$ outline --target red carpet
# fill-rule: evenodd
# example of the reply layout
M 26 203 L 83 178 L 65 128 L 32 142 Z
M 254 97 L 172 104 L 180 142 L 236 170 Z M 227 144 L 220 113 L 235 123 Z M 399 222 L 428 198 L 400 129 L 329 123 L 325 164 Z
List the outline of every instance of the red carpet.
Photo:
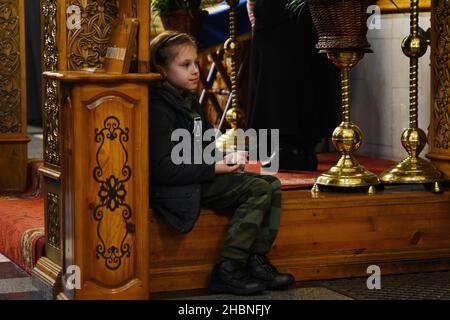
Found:
M 0 252 L 25 270 L 30 273 L 39 258 L 43 253 L 45 243 L 44 228 L 44 202 L 41 195 L 42 179 L 38 174 L 38 169 L 42 164 L 42 160 L 30 160 L 28 166 L 28 175 L 27 188 L 25 192 L 19 194 L 10 192 L 4 192 L 0 193 Z
M 27 190 L 21 194 L 7 193 L 0 193 L 0 252 L 6 256 L 25 270 L 30 273 L 39 258 L 43 253 L 45 243 L 44 230 L 44 200 L 42 197 L 42 177 L 39 177 L 37 169 L 42 165 L 42 160 L 33 160 L 29 162 Z M 338 161 L 339 156 L 335 154 L 318 154 L 319 161 L 318 172 L 285 171 L 275 174 L 282 181 L 282 190 L 297 189 L 304 189 L 312 187 L 318 175 L 322 172 L 327 170 Z M 357 156 L 358 161 L 367 169 L 377 175 L 395 163 L 393 161 L 378 159 L 362 156 Z M 260 164 L 246 165 L 246 171 L 260 172 Z

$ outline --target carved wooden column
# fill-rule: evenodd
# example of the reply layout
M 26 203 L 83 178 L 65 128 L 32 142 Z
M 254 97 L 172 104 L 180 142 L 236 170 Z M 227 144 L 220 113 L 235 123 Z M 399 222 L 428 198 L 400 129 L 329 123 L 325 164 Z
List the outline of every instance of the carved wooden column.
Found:
M 430 158 L 433 164 L 444 173 L 446 178 L 450 179 L 450 5 L 449 1 L 443 0 L 433 0 L 431 12 L 431 25 L 432 29 L 431 38 L 431 91 L 430 134 L 429 138 L 430 152 L 426 157 Z
M 102 68 L 109 40 L 109 34 L 118 18 L 124 15 L 140 18 L 139 37 L 143 39 L 149 37 L 150 23 L 149 15 L 150 7 L 150 0 L 41 0 L 42 71 L 68 70 L 75 71 L 85 68 Z M 33 284 L 41 290 L 47 298 L 54 298 L 63 290 L 62 285 L 63 274 L 70 265 L 66 260 L 73 255 L 70 244 L 74 240 L 65 234 L 66 227 L 63 212 L 67 195 L 63 193 L 64 181 L 62 170 L 62 161 L 64 157 L 62 146 L 62 140 L 65 134 L 61 128 L 61 104 L 65 101 L 59 81 L 53 78 L 43 78 L 44 164 L 40 171 L 44 177 L 45 223 L 46 235 L 45 256 L 39 260 L 33 272 Z M 139 72 L 148 72 L 149 51 L 147 42 L 138 46 L 136 59 Z M 79 22 L 79 27 L 70 28 L 72 22 Z
M 0 190 L 5 191 L 21 191 L 26 188 L 27 170 L 27 143 L 31 140 L 27 137 L 26 106 L 26 97 L 25 30 L 24 0 L 0 0 Z
M 47 299 L 54 298 L 62 289 L 62 263 L 63 238 L 61 223 L 62 194 L 60 190 L 61 166 L 59 118 L 60 108 L 60 91 L 57 81 L 44 78 L 42 82 L 43 90 L 43 132 L 44 136 L 43 149 L 44 164 L 40 171 L 44 178 L 45 229 L 46 235 L 45 256 L 40 258 L 32 273 L 33 283 Z M 40 4 L 41 10 L 41 57 L 42 71 L 56 71 L 60 66 L 64 65 L 58 51 L 58 29 L 64 26 L 58 25 L 59 20 L 57 15 L 61 6 L 60 0 L 41 0 Z

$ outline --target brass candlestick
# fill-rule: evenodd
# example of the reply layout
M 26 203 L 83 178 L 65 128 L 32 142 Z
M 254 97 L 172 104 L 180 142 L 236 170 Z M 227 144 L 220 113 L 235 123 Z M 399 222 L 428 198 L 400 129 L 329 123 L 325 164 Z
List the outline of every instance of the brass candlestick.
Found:
M 441 188 L 439 180 L 442 174 L 429 162 L 418 156 L 427 143 L 427 138 L 425 132 L 418 127 L 418 64 L 419 58 L 423 56 L 427 50 L 427 41 L 418 33 L 419 27 L 418 23 L 419 15 L 419 0 L 411 0 L 410 35 L 404 38 L 402 45 L 403 53 L 410 58 L 410 121 L 409 128 L 404 131 L 401 138 L 402 145 L 410 155 L 397 164 L 380 175 L 380 180 L 385 184 L 418 184 L 433 185 L 433 192 L 440 192 Z
M 236 7 L 239 2 L 238 0 L 227 0 L 227 2 L 230 7 L 229 17 L 230 29 L 230 38 L 225 42 L 224 46 L 225 54 L 229 56 L 231 60 L 231 76 L 230 74 L 231 82 L 231 108 L 226 113 L 226 120 L 229 124 L 231 128 L 226 131 L 216 142 L 216 147 L 223 151 L 232 151 L 237 149 L 238 142 L 237 141 L 237 128 L 242 125 L 244 117 L 244 113 L 238 106 L 237 77 L 236 63 L 238 48 L 238 42 L 236 38 Z
M 332 187 L 345 188 L 368 187 L 369 194 L 375 192 L 374 186 L 381 184 L 376 175 L 368 171 L 354 158 L 353 153 L 359 149 L 361 145 L 363 137 L 361 130 L 350 119 L 350 84 L 349 75 L 350 71 L 363 57 L 365 52 L 370 52 L 370 50 L 364 49 L 356 49 L 352 51 L 332 50 L 323 50 L 320 52 L 325 52 L 330 60 L 341 69 L 342 97 L 342 110 L 343 120 L 339 126 L 333 131 L 332 140 L 335 148 L 343 154 L 337 164 L 330 169 L 319 176 L 312 190 L 313 193 L 319 191 L 320 187 Z

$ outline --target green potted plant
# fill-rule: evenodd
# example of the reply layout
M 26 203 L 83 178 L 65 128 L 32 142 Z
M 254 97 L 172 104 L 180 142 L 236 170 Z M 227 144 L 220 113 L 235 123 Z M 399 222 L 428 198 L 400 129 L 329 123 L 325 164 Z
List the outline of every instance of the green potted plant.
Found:
M 298 16 L 305 5 L 308 5 L 313 21 L 319 37 L 319 41 L 316 47 L 321 50 L 340 49 L 368 49 L 370 45 L 367 40 L 366 36 L 367 30 L 367 20 L 368 16 L 367 9 L 370 5 L 375 5 L 377 0 L 288 0 L 287 7 L 294 15 Z M 395 0 L 390 1 L 395 5 Z
M 216 2 L 211 0 L 152 0 L 151 5 L 152 13 L 153 17 L 158 16 L 160 17 L 164 28 L 167 29 L 188 33 L 197 37 L 204 17 L 209 13 L 203 9 L 205 6 Z

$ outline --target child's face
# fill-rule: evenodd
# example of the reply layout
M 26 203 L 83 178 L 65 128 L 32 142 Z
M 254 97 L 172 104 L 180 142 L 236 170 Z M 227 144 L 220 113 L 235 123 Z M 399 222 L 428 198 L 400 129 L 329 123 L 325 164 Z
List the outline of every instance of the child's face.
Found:
M 183 45 L 177 45 L 171 49 L 174 50 L 178 53 L 174 59 L 164 68 L 165 75 L 168 82 L 178 89 L 182 90 L 195 91 L 197 87 L 199 79 L 199 70 L 197 62 L 197 52 L 196 48 L 192 45 L 185 44 Z

